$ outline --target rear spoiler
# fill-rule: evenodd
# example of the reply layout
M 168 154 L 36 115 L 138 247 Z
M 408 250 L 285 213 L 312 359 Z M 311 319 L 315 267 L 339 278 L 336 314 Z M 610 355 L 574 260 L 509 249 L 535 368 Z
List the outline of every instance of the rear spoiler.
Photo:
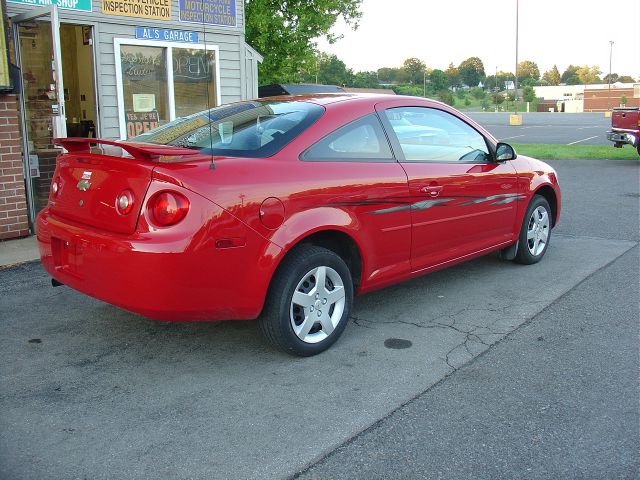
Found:
M 90 153 L 91 145 L 96 144 L 110 145 L 120 147 L 136 159 L 140 160 L 155 161 L 163 161 L 162 157 L 172 157 L 198 155 L 201 152 L 197 150 L 172 146 L 152 144 L 148 143 L 131 143 L 122 141 L 106 140 L 90 138 L 76 137 L 70 137 L 66 138 L 57 138 L 53 139 L 53 144 L 61 146 L 70 153 Z

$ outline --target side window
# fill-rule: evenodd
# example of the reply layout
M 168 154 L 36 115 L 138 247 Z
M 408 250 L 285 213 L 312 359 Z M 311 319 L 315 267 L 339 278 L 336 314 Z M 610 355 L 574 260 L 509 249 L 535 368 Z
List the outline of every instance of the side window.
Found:
M 484 137 L 470 126 L 453 115 L 437 109 L 418 107 L 400 107 L 385 110 L 385 114 L 398 140 L 406 161 L 411 162 L 450 162 L 481 163 L 488 162 L 490 157 L 488 148 Z
M 375 114 L 370 114 L 337 129 L 313 145 L 302 154 L 301 159 L 307 161 L 394 161 L 389 145 L 378 118 Z

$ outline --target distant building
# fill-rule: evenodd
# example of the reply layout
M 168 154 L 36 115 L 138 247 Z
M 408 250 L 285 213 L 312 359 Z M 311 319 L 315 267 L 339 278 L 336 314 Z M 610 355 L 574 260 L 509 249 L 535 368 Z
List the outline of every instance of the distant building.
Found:
M 588 111 L 606 111 L 619 106 L 622 95 L 627 97 L 627 106 L 640 106 L 640 84 L 615 82 L 611 84 L 610 92 L 609 94 L 609 84 L 578 85 L 538 86 L 534 87 L 536 97 L 543 99 L 545 106 L 556 103 L 556 107 L 548 106 L 556 111 L 574 113 Z
M 588 85 L 584 92 L 584 111 L 588 112 L 607 111 L 617 107 L 623 106 L 623 101 L 625 101 L 624 107 L 640 107 L 640 82 L 630 87 L 616 88 L 612 87 L 610 92 L 608 88 L 591 88 Z

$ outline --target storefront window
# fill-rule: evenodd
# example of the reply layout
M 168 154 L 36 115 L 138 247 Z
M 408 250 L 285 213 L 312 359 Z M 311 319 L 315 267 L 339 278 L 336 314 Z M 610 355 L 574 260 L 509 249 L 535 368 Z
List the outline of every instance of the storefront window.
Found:
M 120 94 L 121 121 L 124 120 L 120 130 L 122 138 L 129 138 L 140 135 L 167 122 L 199 112 L 218 105 L 217 48 L 204 48 L 204 45 L 175 46 L 164 42 L 140 41 L 126 41 L 116 39 L 116 51 L 119 51 L 120 61 L 119 68 L 121 81 L 119 94 Z
M 198 49 L 173 48 L 173 63 L 175 104 L 176 118 L 182 117 L 208 109 L 216 105 L 216 86 L 215 82 L 216 74 L 215 52 Z
M 166 49 L 159 47 L 132 45 L 122 45 L 120 52 L 122 75 L 122 82 L 125 116 L 127 127 L 127 137 L 131 137 L 144 132 L 150 126 L 156 126 L 166 123 L 170 120 L 167 75 Z

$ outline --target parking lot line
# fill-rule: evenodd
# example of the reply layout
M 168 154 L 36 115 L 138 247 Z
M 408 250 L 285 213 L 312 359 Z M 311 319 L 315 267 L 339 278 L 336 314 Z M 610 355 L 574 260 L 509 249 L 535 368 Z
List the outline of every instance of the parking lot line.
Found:
M 599 137 L 597 135 L 595 136 L 589 137 L 584 139 L 569 143 L 566 145 L 571 145 L 586 141 Z

